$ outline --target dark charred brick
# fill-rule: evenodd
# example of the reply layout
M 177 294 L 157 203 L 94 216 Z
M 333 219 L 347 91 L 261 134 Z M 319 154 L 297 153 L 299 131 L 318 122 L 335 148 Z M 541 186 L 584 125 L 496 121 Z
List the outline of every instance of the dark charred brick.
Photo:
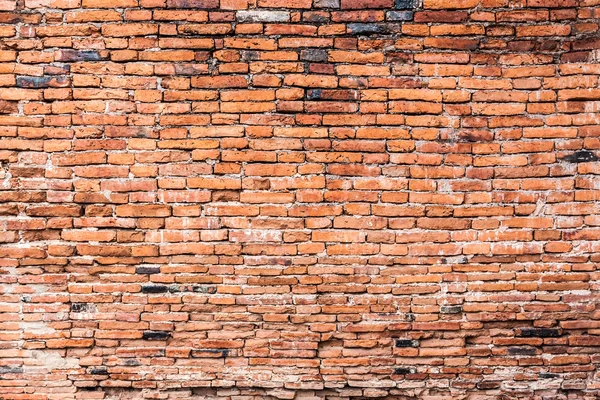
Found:
M 168 291 L 171 293 L 177 293 L 185 291 L 185 288 L 183 288 L 178 285 L 171 285 L 169 286 L 168 287 Z
M 440 309 L 440 313 L 445 314 L 458 314 L 463 312 L 463 309 L 461 305 L 452 305 L 450 306 L 441 306 Z
M 507 350 L 509 354 L 514 355 L 535 355 L 539 353 L 539 352 L 536 348 L 527 346 L 524 346 L 520 347 L 509 347 Z
M 398 9 L 410 9 L 414 8 L 415 4 L 415 0 L 395 0 L 394 5 L 395 8 Z
M 260 53 L 256 51 L 245 51 L 241 52 L 241 59 L 244 61 L 255 61 L 260 60 Z
M 412 374 L 416 372 L 416 368 L 406 367 L 400 367 L 394 369 L 394 374 L 397 375 L 403 375 Z
M 478 389 L 486 390 L 497 389 L 500 387 L 501 383 L 502 382 L 496 381 L 483 381 L 476 384 Z
M 386 8 L 391 8 L 393 5 L 393 0 L 341 0 L 341 9 L 365 9 L 369 8 L 373 9 Z
M 356 35 L 363 35 L 380 34 L 389 33 L 389 28 L 387 24 L 369 23 L 351 23 L 347 25 L 349 33 Z
M 598 161 L 598 157 L 595 153 L 590 151 L 583 150 L 581 151 L 577 151 L 570 155 L 564 157 L 563 160 L 569 162 L 574 163 L 578 163 Z
M 171 8 L 190 9 L 202 9 L 219 8 L 219 0 L 167 0 L 167 7 Z
M 89 372 L 90 374 L 95 375 L 107 375 L 108 373 L 107 368 L 103 366 L 99 367 L 95 367 L 90 369 Z
M 549 337 L 560 337 L 562 334 L 562 330 L 559 328 L 521 328 L 517 330 L 517 336 L 522 337 L 542 337 L 540 338 Z
M 196 349 L 192 350 L 191 355 L 194 358 L 224 358 L 228 356 L 229 356 L 229 354 L 230 350 L 226 349 Z
M 164 340 L 168 339 L 171 335 L 171 333 L 167 331 L 144 331 L 142 336 L 143 340 Z
M 359 95 L 358 91 L 354 90 L 337 90 L 315 89 L 309 89 L 306 96 L 307 100 L 321 100 L 344 101 L 356 101 L 359 99 Z
M 541 379 L 553 379 L 561 377 L 559 376 L 561 375 L 550 373 L 539 373 L 538 376 Z
M 58 51 L 54 61 L 68 62 L 87 61 L 100 61 L 108 59 L 108 52 L 102 52 L 106 54 L 102 54 L 98 51 L 94 50 L 83 50 L 63 49 Z
M 195 286 L 191 287 L 191 291 L 193 292 L 200 293 L 204 293 L 211 294 L 216 293 L 217 289 L 215 286 L 207 286 L 201 285 L 203 286 Z
M 21 374 L 25 371 L 24 370 L 22 366 L 0 366 L 0 375 L 5 374 Z
M 160 267 L 156 266 L 139 266 L 137 267 L 136 268 L 136 274 L 156 274 L 160 273 Z
M 68 87 L 71 83 L 70 78 L 63 76 L 44 76 L 40 77 L 24 76 L 18 76 L 16 80 L 17 82 L 17 86 L 23 88 L 38 88 L 61 87 Z
M 148 294 L 157 293 L 165 293 L 169 292 L 169 287 L 165 285 L 143 285 L 142 288 L 142 293 L 150 293 Z
M 300 52 L 300 59 L 305 61 L 316 62 L 327 62 L 328 58 L 328 50 L 322 49 L 305 49 Z
M 419 340 L 403 339 L 396 339 L 395 342 L 395 347 L 403 348 L 408 347 L 419 347 Z
M 303 14 L 303 19 L 305 22 L 318 23 L 328 23 L 329 21 L 329 16 L 327 13 L 323 12 L 308 12 Z
M 307 100 L 318 100 L 322 98 L 321 95 L 322 97 L 323 90 L 319 89 L 311 89 L 313 90 L 308 90 L 306 96 Z
M 412 11 L 391 11 L 386 14 L 387 19 L 391 21 L 410 21 L 412 20 L 414 16 L 414 12 Z
M 94 304 L 86 303 L 71 303 L 71 312 L 80 313 L 85 313 L 94 312 L 96 311 L 96 307 Z

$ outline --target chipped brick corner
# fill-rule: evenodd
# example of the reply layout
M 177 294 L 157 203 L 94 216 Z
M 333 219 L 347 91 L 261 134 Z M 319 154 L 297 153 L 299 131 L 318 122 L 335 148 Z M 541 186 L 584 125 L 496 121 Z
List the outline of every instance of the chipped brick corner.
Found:
M 600 0 L 0 0 L 0 400 L 284 399 L 589 400 L 600 398 L 600 255 L 600 139 Z

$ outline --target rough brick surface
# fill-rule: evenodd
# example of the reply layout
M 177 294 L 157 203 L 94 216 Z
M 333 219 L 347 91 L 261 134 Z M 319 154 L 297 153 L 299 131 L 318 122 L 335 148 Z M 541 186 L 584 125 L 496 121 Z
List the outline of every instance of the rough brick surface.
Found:
M 585 0 L 0 0 L 0 400 L 85 399 L 254 399 L 470 399 L 597 399 L 600 395 L 600 202 L 600 33 L 600 1 Z

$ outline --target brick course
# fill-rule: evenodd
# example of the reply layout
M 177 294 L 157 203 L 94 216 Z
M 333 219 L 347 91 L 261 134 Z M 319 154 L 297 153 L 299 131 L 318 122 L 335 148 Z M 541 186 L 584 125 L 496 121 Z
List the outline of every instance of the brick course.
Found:
M 596 399 L 600 397 L 600 255 L 599 155 L 600 151 L 600 0 L 0 0 L 0 400 L 102 399 L 433 399 Z

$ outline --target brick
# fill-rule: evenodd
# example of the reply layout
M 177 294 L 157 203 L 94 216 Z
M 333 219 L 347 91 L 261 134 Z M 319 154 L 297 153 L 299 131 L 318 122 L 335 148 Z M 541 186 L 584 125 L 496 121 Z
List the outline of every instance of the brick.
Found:
M 388 8 L 393 8 L 393 0 L 341 0 L 341 9 L 367 9 Z
M 96 61 L 105 60 L 108 58 L 106 52 L 102 52 L 94 50 L 78 50 L 64 49 L 56 52 L 55 57 L 55 61 L 67 62 L 82 61 Z
M 423 0 L 423 8 L 428 9 L 457 9 L 474 8 L 479 4 L 479 0 L 451 0 L 447 1 L 433 0 Z
M 597 0 L 32 0 L 0 1 L 0 292 L 1 399 L 249 399 L 478 398 L 599 398 L 597 373 L 600 326 L 597 308 L 600 214 L 598 202 L 600 79 Z
M 290 13 L 286 11 L 272 11 L 244 10 L 242 11 L 238 11 L 236 14 L 238 22 L 247 23 L 262 22 L 266 23 L 281 22 L 286 22 L 290 20 Z
M 170 215 L 170 207 L 161 205 L 124 205 L 116 207 L 116 215 L 120 217 L 164 217 Z
M 194 9 L 205 9 L 216 8 L 220 5 L 218 0 L 166 0 L 167 7 L 171 8 Z

